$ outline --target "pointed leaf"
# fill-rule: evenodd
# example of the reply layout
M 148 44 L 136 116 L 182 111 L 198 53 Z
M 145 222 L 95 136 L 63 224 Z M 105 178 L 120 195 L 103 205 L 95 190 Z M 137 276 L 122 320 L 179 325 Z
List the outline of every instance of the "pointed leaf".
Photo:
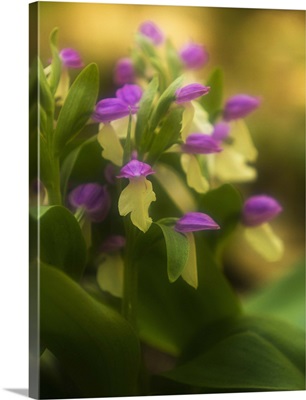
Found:
M 39 208 L 40 244 L 40 259 L 44 262 L 51 264 L 63 270 L 73 278 L 77 280 L 81 278 L 84 270 L 86 259 L 86 245 L 79 225 L 74 216 L 65 207 L 59 206 L 43 206 Z
M 51 71 L 50 75 L 48 79 L 51 91 L 54 96 L 60 80 L 61 68 L 61 61 L 58 50 L 57 46 L 58 34 L 58 28 L 56 28 L 51 32 L 50 39 L 50 44 L 52 56 Z
M 92 63 L 82 70 L 72 85 L 59 115 L 54 135 L 54 147 L 56 152 L 60 153 L 66 144 L 76 136 L 85 125 L 92 113 L 97 99 L 99 86 L 98 80 L 99 78 L 97 65 Z
M 174 230 L 173 226 L 168 226 L 160 222 L 156 222 L 156 224 L 161 230 L 163 234 L 165 241 L 167 253 L 167 269 L 168 277 L 170 282 L 175 282 L 179 277 L 182 273 L 187 261 L 189 252 L 188 241 L 186 237 L 182 234 Z
M 209 113 L 209 118 L 212 123 L 214 122 L 219 113 L 222 108 L 223 90 L 223 71 L 219 68 L 215 68 L 207 80 L 206 85 L 211 88 L 208 96 L 204 96 L 200 99 L 200 103 L 205 110 Z

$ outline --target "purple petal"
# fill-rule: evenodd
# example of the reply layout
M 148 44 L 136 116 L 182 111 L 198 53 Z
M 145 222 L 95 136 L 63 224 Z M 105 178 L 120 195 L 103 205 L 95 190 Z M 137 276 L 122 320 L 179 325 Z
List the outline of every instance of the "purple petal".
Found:
M 183 233 L 198 231 L 205 230 L 216 230 L 221 228 L 211 217 L 206 214 L 199 212 L 188 212 L 176 222 L 175 229 L 177 231 Z
M 128 58 L 123 58 L 118 60 L 115 66 L 114 73 L 114 80 L 117 85 L 123 85 L 127 83 L 133 83 L 135 80 L 135 72 L 132 60 Z
M 217 123 L 214 127 L 214 129 L 212 133 L 212 137 L 216 140 L 218 141 L 222 141 L 226 139 L 227 138 L 229 134 L 230 128 L 229 124 L 225 122 L 219 122 L 221 123 Z
M 110 198 L 109 194 L 105 186 L 102 186 L 96 183 L 88 183 L 77 186 L 69 195 L 68 199 L 70 204 L 75 208 L 84 207 L 86 213 L 92 221 L 99 222 L 103 221 L 108 213 L 111 205 Z
M 187 153 L 196 154 L 207 154 L 216 153 L 222 151 L 222 149 L 219 145 L 219 142 L 209 135 L 204 134 L 200 133 L 193 133 L 188 136 L 186 140 L 185 144 L 182 145 L 182 148 L 183 152 Z
M 160 45 L 164 40 L 164 35 L 163 33 L 157 25 L 151 21 L 147 21 L 143 23 L 142 23 L 139 28 L 139 32 L 141 33 L 149 39 L 156 45 Z
M 120 99 L 116 98 L 108 98 L 100 101 L 96 104 L 96 107 L 92 117 L 95 121 L 104 123 L 119 119 L 129 115 L 130 113 L 133 114 L 137 113 L 138 108 L 134 106 L 130 106 L 125 103 Z
M 242 94 L 238 94 L 228 99 L 225 105 L 223 112 L 223 117 L 225 121 L 228 121 L 245 117 L 246 116 L 259 107 L 261 100 L 257 97 L 253 97 L 248 95 Z
M 119 175 L 116 177 L 121 178 L 128 178 L 130 179 L 142 176 L 145 176 L 155 173 L 152 169 L 150 165 L 134 159 L 128 163 L 124 166 L 122 168 Z
M 142 96 L 143 92 L 142 88 L 140 86 L 133 84 L 125 84 L 124 86 L 116 91 L 116 97 L 120 99 L 125 103 L 129 105 L 134 106 L 138 104 Z
M 251 197 L 245 201 L 242 213 L 242 222 L 247 226 L 256 226 L 266 222 L 272 219 L 279 214 L 282 210 L 281 205 L 273 198 L 269 196 L 265 195 L 259 195 Z
M 194 83 L 185 86 L 181 88 L 176 91 L 176 103 L 179 104 L 193 100 L 206 94 L 210 91 L 210 87 L 202 85 L 198 83 Z
M 75 50 L 71 48 L 64 48 L 66 49 L 62 49 L 59 54 L 62 61 L 65 66 L 71 68 L 82 68 L 84 65 L 78 52 Z
M 107 182 L 112 185 L 116 183 L 116 168 L 112 163 L 108 163 L 105 167 L 104 172 L 104 176 Z
M 180 50 L 179 54 L 182 61 L 186 67 L 192 69 L 196 69 L 200 68 L 207 63 L 207 62 L 209 58 L 208 54 L 205 49 L 201 44 L 192 43 L 188 43 Z
M 126 243 L 126 239 L 124 236 L 118 235 L 111 235 L 103 242 L 101 247 L 101 251 L 104 252 L 108 253 L 113 252 L 120 250 L 124 247 Z

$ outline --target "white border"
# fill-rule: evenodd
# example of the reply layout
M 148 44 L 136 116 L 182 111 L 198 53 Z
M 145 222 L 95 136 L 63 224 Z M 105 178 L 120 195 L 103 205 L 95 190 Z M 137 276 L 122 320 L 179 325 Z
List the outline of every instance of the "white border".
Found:
M 1 140 L 1 220 L 1 261 L 1 300 L 1 319 L 0 354 L 1 366 L 0 379 L 1 399 L 16 399 L 21 398 L 19 394 L 5 390 L 10 388 L 19 389 L 28 387 L 28 266 L 27 262 L 28 250 L 27 217 L 27 207 L 28 203 L 27 186 L 28 144 L 27 130 L 28 80 L 28 0 L 9 0 L 1 2 L 0 18 L 1 40 L 1 115 L 1 128 L 0 132 Z M 283 1 L 275 0 L 256 1 L 248 0 L 247 5 L 241 1 L 196 1 L 192 0 L 184 1 L 122 1 L 76 1 L 74 2 L 95 3 L 165 5 L 231 7 L 273 9 L 303 10 L 300 0 Z M 276 399 L 284 400 L 289 398 L 296 399 L 304 397 L 305 392 L 276 392 L 272 393 L 263 393 L 219 395 L 207 395 L 209 400 L 233 399 L 237 400 L 254 399 Z M 169 400 L 169 396 L 162 396 L 164 400 Z

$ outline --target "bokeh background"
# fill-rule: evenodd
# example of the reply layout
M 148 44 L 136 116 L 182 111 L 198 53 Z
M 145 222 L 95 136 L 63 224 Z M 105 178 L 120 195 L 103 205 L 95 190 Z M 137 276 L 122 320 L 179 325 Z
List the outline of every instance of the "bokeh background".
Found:
M 255 194 L 266 193 L 277 198 L 285 210 L 272 224 L 273 228 L 285 242 L 285 254 L 281 261 L 273 263 L 265 262 L 242 242 L 239 233 L 234 237 L 226 253 L 226 272 L 240 290 L 258 287 L 286 273 L 304 259 L 305 237 L 305 17 L 305 11 L 174 6 L 162 6 L 86 3 L 68 3 L 44 2 L 39 4 L 39 52 L 44 65 L 50 60 L 49 35 L 54 27 L 59 27 L 59 48 L 72 47 L 80 52 L 85 63 L 97 62 L 100 72 L 100 98 L 114 95 L 113 70 L 116 60 L 129 54 L 129 49 L 139 25 L 145 20 L 152 20 L 169 36 L 178 48 L 190 40 L 204 44 L 210 55 L 210 61 L 198 77 L 204 80 L 215 66 L 223 67 L 225 82 L 225 98 L 240 92 L 263 97 L 262 106 L 246 120 L 260 154 L 257 163 L 258 177 L 256 182 L 238 186 L 245 196 Z M 30 61 L 35 55 L 35 42 L 30 44 Z

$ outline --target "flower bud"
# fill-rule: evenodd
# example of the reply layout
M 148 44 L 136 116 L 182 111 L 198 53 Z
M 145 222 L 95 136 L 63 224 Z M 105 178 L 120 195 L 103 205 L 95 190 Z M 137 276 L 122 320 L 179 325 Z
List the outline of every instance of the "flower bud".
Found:
M 135 72 L 132 60 L 128 58 L 123 58 L 118 60 L 115 66 L 114 73 L 114 80 L 117 85 L 123 85 L 127 83 L 133 83 L 135 80 Z
M 209 135 L 204 134 L 200 133 L 192 133 L 187 137 L 186 141 L 182 146 L 182 148 L 183 152 L 187 153 L 196 154 L 207 154 L 216 153 L 222 151 L 222 149 L 219 145 L 218 141 L 217 141 L 212 137 Z
M 103 221 L 106 217 L 109 211 L 110 207 L 110 197 L 108 192 L 105 186 L 102 186 L 96 183 L 88 183 L 86 184 L 82 184 L 76 187 L 69 195 L 69 202 L 75 209 L 80 208 L 84 208 L 86 214 L 91 220 L 95 222 L 99 222 Z
M 126 243 L 126 239 L 124 236 L 118 235 L 111 235 L 103 242 L 101 247 L 101 251 L 107 253 L 118 251 L 122 249 L 125 245 Z
M 116 91 L 116 97 L 120 99 L 125 103 L 128 105 L 134 106 L 138 104 L 142 96 L 143 91 L 141 87 L 137 85 L 133 84 L 125 84 L 124 86 Z
M 214 127 L 211 137 L 218 141 L 222 141 L 226 139 L 227 138 L 229 134 L 230 128 L 229 124 L 224 122 L 218 122 Z
M 191 101 L 208 93 L 210 89 L 211 88 L 198 83 L 194 83 L 185 86 L 177 90 L 175 94 L 176 96 L 176 103 L 179 104 Z
M 71 48 L 65 48 L 60 51 L 59 55 L 64 65 L 69 68 L 82 68 L 84 65 L 78 52 L 75 50 Z
M 238 94 L 228 99 L 225 105 L 223 112 L 223 117 L 225 121 L 228 121 L 246 117 L 246 116 L 259 107 L 260 103 L 260 99 L 257 97 L 253 97 L 248 95 L 242 94 Z
M 99 101 L 96 105 L 95 110 L 92 117 L 95 121 L 104 123 L 119 119 L 128 116 L 130 113 L 133 114 L 137 113 L 138 109 L 137 107 L 128 105 L 120 99 L 116 98 L 109 98 Z
M 192 69 L 196 69 L 200 68 L 206 64 L 209 58 L 208 54 L 203 46 L 199 44 L 193 43 L 188 43 L 180 50 L 179 55 L 182 61 L 186 68 Z
M 188 212 L 176 222 L 175 226 L 175 230 L 182 233 L 192 232 L 204 230 L 216 230 L 221 228 L 211 217 L 206 214 L 199 212 Z
M 145 36 L 156 45 L 160 45 L 164 40 L 164 35 L 163 33 L 157 25 L 151 21 L 146 21 L 140 25 L 139 30 L 140 33 Z
M 256 195 L 258 196 L 253 196 L 246 200 L 242 212 L 242 222 L 247 226 L 257 226 L 262 224 L 272 219 L 282 211 L 282 208 L 278 202 L 273 198 L 269 196 L 265 195 Z

